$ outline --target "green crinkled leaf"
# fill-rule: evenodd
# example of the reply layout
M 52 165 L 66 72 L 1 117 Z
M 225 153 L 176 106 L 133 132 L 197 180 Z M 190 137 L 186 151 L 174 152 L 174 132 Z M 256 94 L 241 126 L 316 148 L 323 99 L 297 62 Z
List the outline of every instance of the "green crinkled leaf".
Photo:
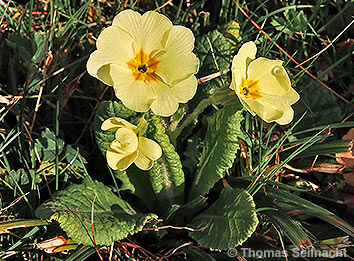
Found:
M 284 12 L 286 20 L 280 17 L 275 17 L 271 22 L 272 25 L 279 31 L 281 31 L 287 34 L 293 34 L 297 32 L 302 32 L 306 31 L 308 25 L 308 21 L 306 16 L 303 11 L 299 11 L 292 9 L 288 9 Z
M 241 122 L 243 119 L 242 112 L 239 104 L 227 106 L 217 112 L 213 116 L 208 118 L 208 124 L 207 133 L 203 145 L 203 150 L 193 184 L 191 197 L 193 198 L 199 194 L 204 195 L 209 192 L 209 191 L 219 179 L 224 177 L 227 171 L 232 165 L 236 157 L 236 153 L 239 148 L 238 137 L 241 133 Z
M 85 158 L 81 155 L 79 148 L 75 147 L 77 146 L 67 145 L 66 148 L 65 152 L 65 156 L 68 162 L 74 166 L 82 168 L 85 167 L 82 165 L 87 163 L 87 162 Z
M 101 128 L 102 123 L 107 119 L 113 117 L 119 117 L 128 120 L 133 117 L 136 116 L 136 112 L 133 111 L 127 108 L 122 104 L 114 101 L 104 101 L 98 106 L 96 114 L 94 120 L 94 127 L 96 139 L 98 146 L 103 154 L 105 155 L 108 148 L 114 139 L 115 137 L 115 133 L 110 131 L 102 131 Z
M 123 183 L 122 188 L 121 186 L 120 190 L 131 190 L 145 205 L 148 209 L 153 210 L 155 206 L 156 202 L 156 196 L 151 186 L 150 177 L 149 179 L 149 174 L 147 171 L 143 171 L 135 166 L 133 163 L 126 171 L 126 176 L 130 183 L 133 187 L 133 192 L 131 188 L 125 187 L 127 183 L 128 182 Z M 116 176 L 121 179 L 118 175 L 117 173 Z M 118 171 L 115 172 L 118 173 Z
M 224 250 L 232 248 L 242 244 L 246 239 L 252 235 L 258 225 L 258 221 L 256 213 L 255 206 L 252 196 L 247 192 L 238 188 L 234 189 L 230 187 L 226 187 L 222 191 L 219 198 L 205 211 L 200 214 L 193 219 L 190 225 L 195 229 L 203 229 L 199 231 L 189 232 L 190 236 L 203 246 L 213 249 Z
M 237 44 L 241 42 L 242 38 L 240 35 L 240 24 L 237 22 L 233 20 L 222 26 L 221 31 L 221 32 L 226 38 L 226 39 L 230 41 L 234 49 L 237 45 Z
M 204 35 L 196 40 L 194 51 L 199 59 L 200 61 L 200 67 L 196 78 L 200 78 L 218 72 L 231 68 L 230 67 L 232 59 L 232 44 L 223 34 L 216 30 L 214 30 Z M 193 99 L 189 104 L 193 107 L 197 106 L 201 100 L 207 97 L 215 92 L 219 88 L 225 84 L 225 82 L 222 78 L 226 76 L 222 76 L 206 82 L 199 85 L 197 93 Z
M 301 100 L 297 102 L 294 106 L 295 116 L 295 122 L 307 109 L 308 111 L 305 116 L 295 129 L 297 131 L 311 127 L 329 124 L 335 122 L 339 122 L 343 117 L 340 107 L 337 102 L 337 98 L 330 92 L 322 86 L 317 84 L 310 86 L 306 87 L 300 92 Z
M 15 51 L 17 53 L 22 57 L 25 61 L 30 62 L 37 49 L 36 44 L 34 41 L 27 36 L 19 32 L 15 34 L 10 34 L 7 40 L 6 41 L 8 45 L 12 47 Z
M 162 204 L 159 205 L 162 207 L 167 207 L 172 204 L 182 202 L 184 197 L 184 174 L 179 156 L 171 142 L 160 119 L 155 115 L 151 113 L 147 133 L 148 137 L 155 140 L 161 146 L 163 153 L 162 157 L 154 163 L 153 168 L 149 172 L 152 188 Z
M 183 165 L 187 173 L 194 177 L 201 154 L 201 153 L 203 146 L 202 141 L 204 137 L 205 133 L 205 132 L 204 128 L 201 128 L 190 137 L 186 140 L 183 153 L 184 155 Z
M 8 175 L 4 175 L 4 180 L 11 186 L 14 188 L 18 186 L 17 185 L 21 186 L 26 185 L 30 183 L 31 180 L 32 184 L 37 184 L 41 182 L 41 178 L 40 175 L 33 170 L 28 170 L 28 172 L 27 172 L 23 169 L 19 169 L 17 170 L 18 171 L 14 170 L 9 171 Z
M 198 75 L 203 76 L 230 68 L 230 64 L 232 59 L 230 49 L 232 45 L 222 33 L 217 30 L 215 30 L 208 33 L 197 39 L 194 51 L 200 60 L 200 67 Z
M 56 138 L 55 134 L 49 129 L 47 128 L 41 133 L 41 137 L 35 140 L 35 147 L 41 160 L 41 161 L 48 162 L 55 160 L 56 156 Z M 58 139 L 58 145 L 57 143 L 58 149 L 58 153 L 62 152 L 64 148 L 64 142 L 62 139 Z
M 97 245 L 110 245 L 112 242 L 123 239 L 129 235 L 139 232 L 148 221 L 153 218 L 157 218 L 156 214 L 144 214 L 136 213 L 132 207 L 126 202 L 112 193 L 108 187 L 99 182 L 86 178 L 82 184 L 69 185 L 65 190 L 54 193 L 53 197 L 38 207 L 35 213 L 38 218 L 57 221 L 70 238 L 79 244 L 85 244 L 93 246 L 92 229 L 92 222 L 91 218 L 93 201 L 94 201 L 93 220 L 95 241 Z
M 33 36 L 36 47 L 36 50 L 32 58 L 32 62 L 37 63 L 39 63 L 43 55 L 44 50 L 45 52 L 46 41 L 47 37 L 41 32 L 36 32 L 32 34 L 34 35 Z

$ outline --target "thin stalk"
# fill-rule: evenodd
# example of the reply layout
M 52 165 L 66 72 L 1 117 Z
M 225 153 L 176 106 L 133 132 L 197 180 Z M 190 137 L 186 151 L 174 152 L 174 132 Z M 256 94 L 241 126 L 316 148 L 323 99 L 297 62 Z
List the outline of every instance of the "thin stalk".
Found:
M 28 28 L 29 26 L 29 31 L 30 33 L 32 29 L 32 25 L 33 13 L 32 15 L 33 11 L 34 0 L 30 0 L 29 5 L 29 23 Z
M 274 177 L 274 176 L 280 169 L 297 155 L 311 146 L 317 141 L 316 138 L 319 135 L 327 128 L 329 127 L 327 125 L 326 127 L 317 133 L 317 134 L 312 137 L 305 143 L 296 150 L 276 168 L 272 171 L 272 172 L 268 177 L 268 178 L 263 181 L 258 183 L 258 187 L 253 191 L 249 191 L 252 196 L 255 195 L 262 186 L 264 184 L 265 184 Z
M 257 120 L 255 120 L 256 122 L 256 126 L 258 130 L 258 143 L 259 141 L 258 147 L 259 145 L 258 152 L 258 161 L 261 162 L 262 160 L 262 137 L 263 125 L 263 121 L 260 121 L 260 126 L 258 126 L 258 124 Z M 257 168 L 257 176 L 258 176 L 260 172 L 260 168 Z
M 118 185 L 116 181 L 116 179 L 110 167 L 108 165 L 108 169 L 111 175 L 112 179 L 114 183 L 114 185 L 116 189 L 119 196 L 120 196 Z
M 55 158 L 55 190 L 59 190 L 59 120 L 60 102 L 60 90 L 58 90 L 57 93 L 56 109 L 55 122 L 55 128 L 56 126 L 55 133 L 56 136 L 55 141 L 55 149 L 56 153 Z
M 221 88 L 209 97 L 201 101 L 192 113 L 188 114 L 187 118 L 186 118 L 178 128 L 170 133 L 171 140 L 174 145 L 176 144 L 177 137 L 181 134 L 184 129 L 190 125 L 194 121 L 198 118 L 199 114 L 203 112 L 207 107 L 213 104 L 219 104 L 227 100 L 228 96 L 229 98 L 231 93 L 232 95 L 234 92 L 228 89 L 224 88 Z

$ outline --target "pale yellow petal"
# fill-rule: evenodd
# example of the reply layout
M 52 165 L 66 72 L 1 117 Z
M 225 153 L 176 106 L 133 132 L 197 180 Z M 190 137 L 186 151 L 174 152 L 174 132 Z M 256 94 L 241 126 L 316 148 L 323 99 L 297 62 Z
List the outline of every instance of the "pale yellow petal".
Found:
M 138 155 L 138 151 L 136 151 L 132 153 L 127 155 L 127 156 L 121 159 L 117 164 L 117 168 L 120 170 L 125 170 L 137 159 Z
M 231 89 L 235 91 L 235 93 L 238 97 L 242 105 L 254 116 L 255 114 L 255 112 L 254 112 L 246 101 L 245 97 L 244 96 L 240 94 L 240 85 L 242 81 L 242 77 L 241 72 L 239 68 L 233 68 L 232 71 L 232 81 L 229 87 Z
M 113 81 L 111 76 L 110 73 L 110 65 L 108 64 L 106 65 L 104 65 L 97 70 L 97 78 L 101 80 L 104 84 L 111 86 L 113 85 Z
M 238 68 L 240 71 L 241 75 L 243 78 L 247 78 L 247 67 L 250 62 L 255 58 L 257 50 L 257 48 L 254 42 L 250 41 L 242 45 L 237 54 L 237 55 L 234 56 L 232 64 L 232 70 L 234 70 L 234 68 Z
M 117 140 L 116 139 L 111 143 L 110 147 L 111 151 L 114 151 L 119 154 L 124 154 L 131 153 L 126 151 L 125 151 L 121 145 L 121 143 Z
M 283 116 L 284 112 L 284 108 L 283 104 L 277 104 L 266 102 L 268 101 L 257 99 L 259 100 L 244 98 L 241 100 L 246 103 L 253 113 L 257 114 L 261 119 L 268 123 L 275 121 L 279 119 Z
M 294 112 L 292 108 L 290 106 L 285 109 L 282 117 L 274 121 L 280 125 L 284 125 L 288 124 L 292 121 L 294 116 Z
M 117 130 L 115 136 L 117 143 L 121 146 L 117 147 L 122 150 L 130 153 L 135 151 L 138 149 L 139 141 L 137 136 L 135 132 L 132 130 L 128 128 L 122 127 Z
M 156 71 L 157 75 L 159 75 L 164 82 L 171 85 L 178 81 L 186 79 L 198 72 L 199 66 L 199 61 L 195 54 L 191 53 L 179 54 L 177 55 L 172 52 L 167 51 L 161 55 L 159 55 L 157 59 L 161 60 L 160 61 L 159 65 Z
M 251 80 L 259 81 L 259 92 L 273 95 L 282 96 L 288 93 L 291 86 L 290 80 L 282 64 L 284 62 L 277 60 L 270 60 L 262 57 L 258 58 L 250 63 L 248 69 L 248 79 L 253 79 Z
M 174 53 L 179 54 L 192 52 L 192 51 L 194 47 L 195 38 L 192 31 L 190 29 L 183 26 L 178 26 L 178 25 L 172 27 L 170 33 L 166 37 L 164 47 L 165 50 L 173 51 Z
M 109 147 L 106 153 L 107 162 L 110 167 L 114 170 L 116 170 L 118 169 L 117 165 L 119 161 L 123 159 L 123 158 L 127 156 L 127 153 L 120 153 L 116 151 L 118 150 L 113 149 L 110 147 Z
M 140 137 L 139 139 L 139 143 L 138 156 L 136 160 L 135 161 L 136 166 L 142 170 L 146 170 L 150 169 L 153 165 L 154 161 L 158 159 L 162 156 L 162 151 L 160 146 L 154 141 L 150 139 L 144 137 Z
M 112 25 L 117 26 L 118 26 L 125 31 L 129 33 L 132 37 L 136 38 L 140 38 L 141 36 L 141 27 L 142 19 L 141 14 L 132 10 L 123 10 L 125 11 L 121 11 L 118 15 L 116 15 L 113 21 Z
M 154 11 L 150 11 L 143 14 L 142 29 L 143 35 L 142 40 L 143 38 L 142 48 L 148 52 L 151 52 L 162 48 L 162 41 L 164 37 L 172 28 L 172 23 L 167 17 Z
M 285 99 L 289 105 L 291 105 L 295 103 L 300 99 L 300 95 L 292 88 L 290 88 L 288 93 L 286 93 L 283 97 L 284 101 Z
M 156 114 L 160 116 L 166 117 L 170 116 L 176 112 L 178 108 L 178 101 L 176 97 L 171 94 L 171 91 L 169 86 L 161 82 L 155 82 L 153 86 L 154 89 L 156 94 L 157 99 L 153 101 L 151 105 L 151 110 Z
M 239 87 L 242 81 L 242 77 L 241 70 L 238 68 L 232 68 L 232 79 L 231 83 L 229 87 L 230 89 L 234 90 L 238 97 L 240 94 L 240 89 Z
M 146 112 L 150 107 L 153 102 L 156 98 L 155 90 L 151 86 L 149 82 L 140 81 L 136 81 L 133 76 L 129 68 L 124 68 L 119 66 L 111 65 L 112 76 L 114 84 L 114 90 L 117 98 L 121 100 L 125 106 L 129 108 L 138 112 Z
M 197 81 L 196 77 L 193 75 L 187 79 L 183 81 L 179 82 L 171 87 L 170 86 L 170 91 L 171 95 L 175 97 L 179 103 L 185 103 L 189 100 L 193 98 L 197 90 Z
M 143 170 L 147 170 L 151 169 L 154 163 L 154 160 L 148 158 L 143 154 L 138 152 L 138 156 L 134 162 L 137 167 Z
M 142 16 L 138 13 L 131 10 L 126 10 L 119 13 L 114 19 L 113 24 L 118 26 L 129 33 L 134 37 L 135 41 L 135 53 L 137 53 L 141 48 L 149 54 L 154 51 L 162 48 L 162 41 L 164 37 L 169 31 L 172 27 L 171 21 L 165 16 L 152 11 L 146 12 Z
M 128 153 L 122 154 L 118 153 L 110 148 L 108 148 L 107 153 L 106 153 L 108 165 L 114 170 L 120 169 L 118 170 L 124 170 L 128 168 L 136 159 L 138 155 L 138 152 L 136 151 L 132 153 Z
M 159 144 L 156 142 L 150 139 L 143 137 L 139 137 L 139 149 L 138 147 L 139 152 L 143 154 L 148 158 L 154 160 L 155 160 L 159 159 L 162 155 L 162 150 Z
M 241 103 L 246 109 L 247 111 L 251 113 L 252 116 L 255 116 L 256 114 L 251 108 L 249 104 L 248 104 L 246 100 L 249 100 L 241 96 L 238 96 Z
M 92 53 L 89 58 L 87 64 L 87 69 L 89 74 L 99 79 L 106 84 L 112 86 L 113 82 L 110 73 L 110 64 L 113 63 L 123 65 L 133 56 L 133 49 L 132 47 L 133 39 L 128 33 L 124 31 L 120 28 L 116 26 L 110 26 L 102 31 L 96 43 L 98 50 Z
M 171 84 L 177 80 L 182 80 L 188 78 L 193 74 L 197 73 L 199 66 L 199 61 L 196 56 L 192 51 L 194 47 L 194 37 L 192 32 L 188 28 L 180 26 L 173 26 L 167 38 L 165 46 L 164 51 L 159 53 L 155 56 L 160 62 L 156 72 L 166 83 Z
M 117 117 L 111 117 L 103 122 L 101 126 L 101 129 L 104 130 L 113 131 L 117 131 L 117 129 L 123 127 L 127 127 L 135 130 L 136 126 L 125 120 L 121 118 Z
M 87 65 L 87 69 L 89 74 L 97 78 L 107 85 L 111 86 L 113 85 L 113 81 L 110 75 L 110 65 L 109 65 L 112 61 L 110 55 L 97 50 L 91 54 L 88 60 Z
M 117 26 L 110 26 L 103 30 L 99 36 L 96 45 L 98 50 L 106 55 L 111 57 L 110 59 L 112 63 L 119 64 L 124 64 L 130 59 L 134 56 L 133 43 L 134 41 L 131 35 L 123 30 Z

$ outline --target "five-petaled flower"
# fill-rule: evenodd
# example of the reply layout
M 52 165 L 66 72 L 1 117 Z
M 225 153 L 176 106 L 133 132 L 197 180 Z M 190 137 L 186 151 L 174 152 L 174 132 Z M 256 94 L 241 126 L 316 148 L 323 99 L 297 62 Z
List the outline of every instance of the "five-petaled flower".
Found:
M 291 86 L 290 80 L 282 64 L 284 62 L 277 60 L 270 60 L 262 57 L 255 59 L 257 48 L 253 41 L 243 44 L 238 53 L 233 59 L 232 66 L 232 82 L 229 88 L 233 89 L 243 105 L 252 115 L 256 114 L 267 123 L 275 121 L 282 126 L 291 122 L 295 113 L 290 106 L 299 100 L 299 95 Z
M 99 79 L 106 84 L 114 87 L 115 93 L 125 106 L 138 112 L 144 112 L 150 109 L 156 114 L 162 116 L 169 116 L 176 112 L 179 103 L 185 103 L 194 96 L 197 86 L 197 81 L 194 75 L 198 70 L 199 61 L 192 51 L 194 47 L 194 35 L 188 28 L 181 26 L 173 26 L 170 20 L 163 15 L 150 11 L 142 15 L 131 10 L 126 10 L 121 12 L 115 17 L 111 26 L 102 31 L 97 40 L 97 50 L 91 54 L 87 64 L 88 73 Z
M 152 140 L 144 137 L 138 137 L 137 133 L 138 127 L 121 118 L 113 117 L 106 120 L 102 123 L 101 129 L 115 132 L 115 140 L 111 144 L 106 153 L 107 162 L 112 169 L 117 170 L 125 170 L 134 162 L 137 167 L 143 170 L 149 170 L 153 165 L 154 161 L 160 158 L 162 154 L 161 146 Z

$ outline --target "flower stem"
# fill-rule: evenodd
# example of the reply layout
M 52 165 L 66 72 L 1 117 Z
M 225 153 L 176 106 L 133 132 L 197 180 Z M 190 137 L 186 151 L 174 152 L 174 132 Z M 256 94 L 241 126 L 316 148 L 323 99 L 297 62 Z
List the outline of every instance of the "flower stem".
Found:
M 228 88 L 229 87 L 224 86 L 215 92 L 214 94 L 207 98 L 201 101 L 197 106 L 192 113 L 188 114 L 188 115 L 181 125 L 174 130 L 169 133 L 170 138 L 173 144 L 176 145 L 176 141 L 178 136 L 181 134 L 184 129 L 195 121 L 199 115 L 201 113 L 209 106 L 213 104 L 225 104 L 229 102 L 230 102 L 230 96 L 233 101 L 235 99 L 234 94 L 235 93 Z

